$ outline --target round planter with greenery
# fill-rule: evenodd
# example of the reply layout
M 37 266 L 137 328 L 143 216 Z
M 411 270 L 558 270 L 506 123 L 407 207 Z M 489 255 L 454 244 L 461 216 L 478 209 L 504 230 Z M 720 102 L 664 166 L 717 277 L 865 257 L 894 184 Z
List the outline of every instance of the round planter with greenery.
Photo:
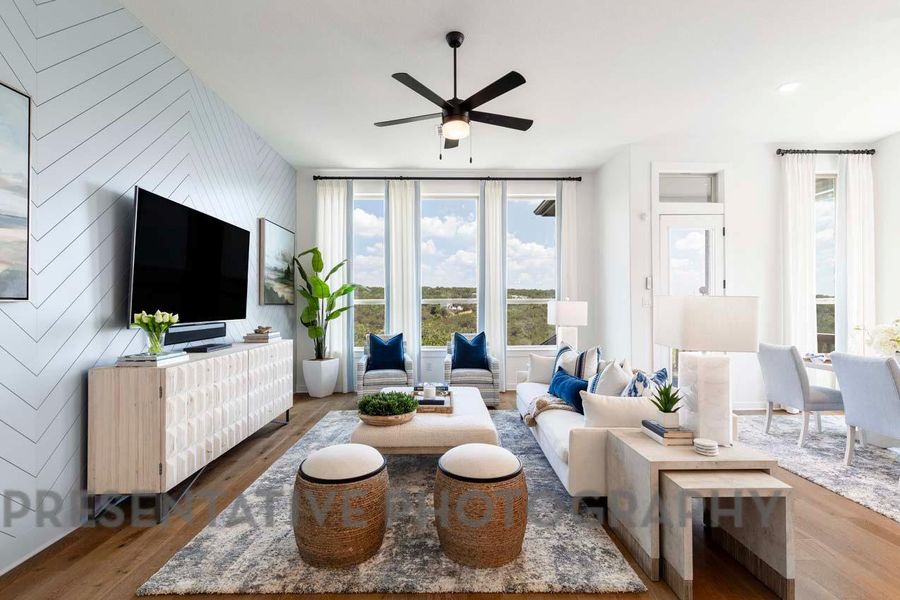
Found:
M 387 426 L 398 425 L 409 421 L 415 416 L 418 406 L 418 402 L 411 394 L 400 392 L 380 392 L 363 396 L 358 402 L 358 410 L 360 419 L 367 424 L 375 426 Z

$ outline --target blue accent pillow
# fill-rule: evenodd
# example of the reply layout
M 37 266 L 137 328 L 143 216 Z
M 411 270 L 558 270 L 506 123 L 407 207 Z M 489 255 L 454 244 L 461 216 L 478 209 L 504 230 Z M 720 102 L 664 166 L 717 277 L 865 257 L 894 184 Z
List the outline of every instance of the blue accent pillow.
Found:
M 642 371 L 637 371 L 633 376 L 629 384 L 623 392 L 622 396 L 632 397 L 651 396 L 656 388 L 663 386 L 668 382 L 668 373 L 666 368 L 662 368 L 655 373 L 646 373 Z
M 369 335 L 369 356 L 366 368 L 367 371 L 392 369 L 393 370 L 405 370 L 403 344 L 403 334 L 399 333 L 385 340 L 377 335 Z
M 551 380 L 548 392 L 575 408 L 576 411 L 583 414 L 583 406 L 580 391 L 587 391 L 588 381 L 568 374 L 561 366 L 556 372 Z
M 486 335 L 483 331 L 469 340 L 458 332 L 454 334 L 454 350 L 452 360 L 452 368 L 481 369 L 489 370 L 490 366 L 487 351 Z

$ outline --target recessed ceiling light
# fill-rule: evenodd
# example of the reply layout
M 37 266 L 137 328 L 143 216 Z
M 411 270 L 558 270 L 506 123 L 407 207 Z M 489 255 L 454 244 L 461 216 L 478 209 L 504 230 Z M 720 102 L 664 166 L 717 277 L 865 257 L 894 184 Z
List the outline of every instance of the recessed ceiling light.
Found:
M 777 91 L 782 94 L 790 94 L 795 92 L 801 86 L 800 82 L 789 82 L 781 84 L 777 87 Z

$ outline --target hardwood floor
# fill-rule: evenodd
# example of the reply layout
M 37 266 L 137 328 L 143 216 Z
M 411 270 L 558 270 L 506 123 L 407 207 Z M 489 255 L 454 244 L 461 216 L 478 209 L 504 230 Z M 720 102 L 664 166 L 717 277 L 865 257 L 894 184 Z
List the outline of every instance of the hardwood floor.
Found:
M 296 398 L 288 426 L 269 425 L 212 464 L 194 487 L 200 500 L 192 503 L 189 520 L 176 515 L 161 525 L 145 528 L 124 525 L 117 527 L 83 527 L 0 578 L 0 598 L 35 599 L 109 599 L 132 598 L 136 589 L 205 526 L 211 515 L 222 510 L 328 411 L 353 408 L 356 398 L 350 394 L 323 399 Z M 884 599 L 900 597 L 900 525 L 886 518 L 789 473 L 781 471 L 778 477 L 795 487 L 796 595 L 798 599 Z M 696 599 L 759 599 L 775 597 L 741 567 L 705 542 L 701 528 L 695 531 Z M 643 594 L 610 594 L 607 598 L 652 599 L 673 599 L 674 595 L 664 583 L 644 580 L 650 591 Z M 506 392 L 501 401 L 501 408 L 512 408 L 515 395 Z M 577 600 L 584 595 L 564 594 L 565 599 Z M 297 596 L 258 596 L 267 600 Z M 502 595 L 468 594 L 459 596 L 483 597 Z M 360 600 L 387 596 L 357 596 Z M 633 561 L 632 566 L 644 577 Z

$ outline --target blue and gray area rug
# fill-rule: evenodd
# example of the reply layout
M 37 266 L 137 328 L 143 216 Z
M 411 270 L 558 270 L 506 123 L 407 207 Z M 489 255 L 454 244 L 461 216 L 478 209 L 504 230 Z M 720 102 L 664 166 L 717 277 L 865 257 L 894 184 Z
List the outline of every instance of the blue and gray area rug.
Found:
M 554 592 L 587 593 L 645 591 L 644 586 L 593 515 L 572 515 L 569 497 L 529 431 L 513 410 L 492 412 L 503 446 L 515 453 L 523 463 L 530 495 L 528 523 L 522 555 L 502 568 L 476 570 L 453 563 L 442 554 L 432 520 L 432 492 L 437 456 L 387 456 L 392 498 L 392 520 L 381 549 L 375 557 L 356 567 L 334 570 L 309 567 L 298 556 L 290 520 L 290 497 L 298 465 L 309 453 L 324 446 L 347 442 L 357 419 L 355 411 L 330 412 L 256 480 L 249 488 L 137 590 L 138 595 L 234 593 L 435 593 L 474 592 L 525 593 Z
M 747 417 L 740 419 L 739 441 L 774 455 L 782 468 L 900 523 L 900 488 L 897 481 L 900 476 L 900 458 L 895 451 L 870 445 L 863 448 L 857 447 L 852 466 L 844 465 L 844 454 L 846 446 L 846 425 L 843 416 L 822 416 L 822 433 L 818 433 L 813 423 L 803 448 L 796 447 L 800 432 L 801 420 L 799 415 L 775 416 L 769 435 L 765 433 L 765 416 Z

